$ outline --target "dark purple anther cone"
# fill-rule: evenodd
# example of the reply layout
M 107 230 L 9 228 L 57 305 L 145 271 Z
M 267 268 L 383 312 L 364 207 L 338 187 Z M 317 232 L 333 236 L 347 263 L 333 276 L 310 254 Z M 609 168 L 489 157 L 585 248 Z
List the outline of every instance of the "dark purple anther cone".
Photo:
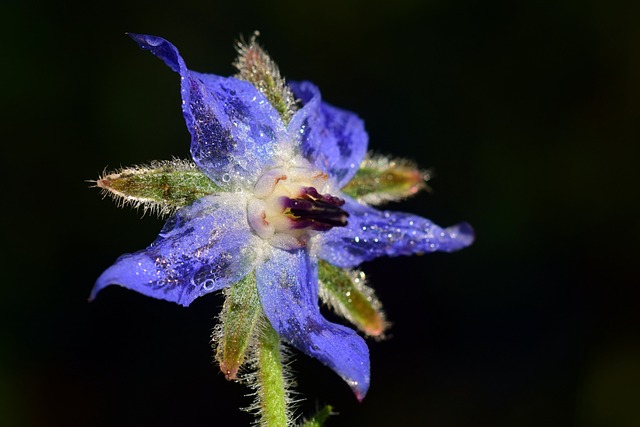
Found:
M 286 213 L 293 221 L 293 227 L 299 229 L 310 228 L 317 231 L 326 231 L 334 227 L 347 225 L 347 221 L 348 213 L 339 207 L 346 203 L 343 199 L 330 195 L 322 195 L 313 187 L 305 187 L 299 197 L 293 199 L 286 197 L 282 197 L 282 203 Z

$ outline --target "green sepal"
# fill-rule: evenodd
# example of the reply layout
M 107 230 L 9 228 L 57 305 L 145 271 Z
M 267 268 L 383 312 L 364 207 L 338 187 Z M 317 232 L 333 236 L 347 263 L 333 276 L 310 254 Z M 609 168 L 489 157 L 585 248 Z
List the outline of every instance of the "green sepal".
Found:
M 419 170 L 411 161 L 400 159 L 390 159 L 380 156 L 368 156 L 361 164 L 359 169 L 354 177 L 341 191 L 361 202 L 371 205 L 375 205 L 387 202 L 398 201 L 414 195 L 420 191 L 427 188 L 426 182 L 429 178 L 428 172 Z
M 225 290 L 225 301 L 220 316 L 220 321 L 212 335 L 212 342 L 216 349 L 216 359 L 227 380 L 233 380 L 237 378 L 238 370 L 249 357 L 252 348 L 255 344 L 256 334 L 259 327 L 258 323 L 262 310 L 256 286 L 256 278 L 253 272 L 246 276 L 241 281 Z
M 321 409 L 314 414 L 310 419 L 304 421 L 299 427 L 322 427 L 326 421 L 332 413 L 332 409 L 333 409 L 330 405 L 326 405 Z
M 319 285 L 319 295 L 322 301 L 337 313 L 345 318 L 366 334 L 376 337 L 382 337 L 384 332 L 388 325 L 380 303 L 372 289 L 365 285 L 365 275 L 362 271 L 344 269 L 332 265 L 321 259 L 318 264 Z
M 103 175 L 96 182 L 97 186 L 121 205 L 131 205 L 135 208 L 143 208 L 144 212 L 150 211 L 161 216 L 170 214 L 204 196 L 221 191 L 219 187 L 199 170 L 195 164 L 189 161 L 176 159 L 169 161 L 162 161 L 154 162 L 149 165 L 134 166 Z
M 255 41 L 260 33 L 256 32 L 248 43 L 242 42 L 238 42 L 236 48 L 239 55 L 233 65 L 239 71 L 234 77 L 252 83 L 267 99 L 270 103 L 279 113 L 285 124 L 288 124 L 290 120 L 297 108 L 295 98 L 291 90 L 282 76 L 276 64 L 259 44 Z

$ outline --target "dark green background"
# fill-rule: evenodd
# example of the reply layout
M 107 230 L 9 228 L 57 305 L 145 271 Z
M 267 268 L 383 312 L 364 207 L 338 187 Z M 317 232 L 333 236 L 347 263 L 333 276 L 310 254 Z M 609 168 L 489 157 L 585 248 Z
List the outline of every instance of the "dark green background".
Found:
M 0 372 L 0 423 L 4 426 L 205 426 L 248 425 L 252 418 L 237 409 L 250 403 L 245 387 L 225 381 L 212 361 L 208 337 L 222 301 L 218 295 L 200 299 L 187 309 L 112 287 L 90 305 L 86 300 L 95 278 L 122 253 L 138 250 L 152 241 L 163 221 L 103 201 L 85 180 L 94 179 L 105 169 L 188 155 L 188 135 L 181 115 L 177 76 L 123 35 L 127 31 L 160 35 L 175 43 L 191 68 L 223 75 L 232 74 L 233 41 L 255 30 L 288 79 L 310 79 L 320 86 L 326 101 L 357 112 L 365 119 L 373 151 L 410 158 L 435 171 L 431 192 L 391 208 L 416 212 L 446 226 L 467 219 L 477 229 L 477 244 L 461 253 L 379 260 L 364 266 L 393 323 L 389 340 L 371 343 L 372 383 L 368 397 L 359 405 L 339 378 L 315 361 L 296 353 L 297 389 L 308 398 L 299 405 L 304 415 L 323 403 L 333 403 L 339 414 L 327 426 L 567 426 L 608 427 L 640 425 L 640 363 L 638 266 L 638 130 L 640 84 L 639 11 L 615 1 L 409 1 L 187 1 L 161 7 L 161 2 L 31 2 L 8 0 L 1 5 L 2 159 L 2 272 Z

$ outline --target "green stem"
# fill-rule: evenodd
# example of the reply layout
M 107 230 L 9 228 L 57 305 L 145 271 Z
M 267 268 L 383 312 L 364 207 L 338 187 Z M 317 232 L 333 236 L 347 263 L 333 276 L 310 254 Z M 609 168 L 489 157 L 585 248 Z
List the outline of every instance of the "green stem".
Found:
M 261 416 L 260 425 L 264 427 L 284 427 L 288 425 L 289 419 L 289 411 L 287 406 L 288 396 L 286 385 L 285 374 L 283 367 L 279 336 L 265 318 L 263 331 L 260 335 L 258 345 L 257 375 L 258 385 L 258 396 Z

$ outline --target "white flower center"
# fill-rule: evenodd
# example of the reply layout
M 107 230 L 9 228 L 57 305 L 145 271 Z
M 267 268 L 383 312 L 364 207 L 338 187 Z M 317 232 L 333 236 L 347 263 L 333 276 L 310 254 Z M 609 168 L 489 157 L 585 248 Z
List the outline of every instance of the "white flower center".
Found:
M 320 194 L 327 186 L 328 174 L 308 166 L 298 166 L 280 167 L 268 170 L 257 181 L 247 206 L 248 220 L 255 233 L 276 247 L 289 250 L 305 246 L 309 238 L 314 232 L 325 231 L 335 226 L 345 226 L 348 214 L 338 207 L 345 203 L 341 198 Z

